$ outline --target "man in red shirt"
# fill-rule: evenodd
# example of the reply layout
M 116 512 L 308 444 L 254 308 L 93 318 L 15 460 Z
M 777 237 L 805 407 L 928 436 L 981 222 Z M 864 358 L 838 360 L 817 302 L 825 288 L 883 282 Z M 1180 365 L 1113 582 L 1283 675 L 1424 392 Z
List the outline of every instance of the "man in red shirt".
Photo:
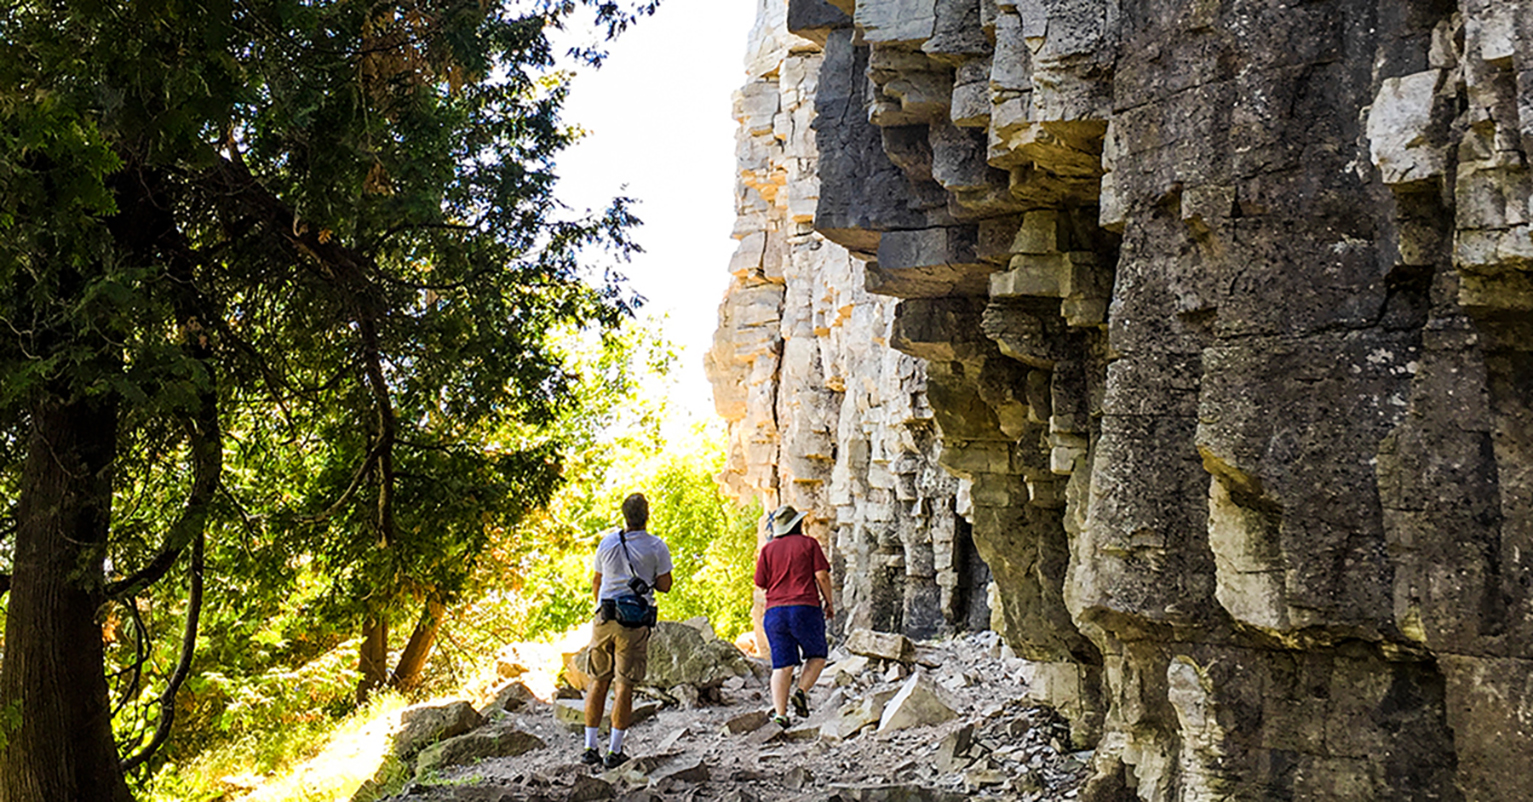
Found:
M 771 650 L 773 670 L 770 683 L 775 713 L 774 722 L 783 727 L 788 727 L 787 708 L 794 670 L 802 662 L 803 668 L 791 701 L 800 719 L 809 715 L 807 695 L 824 668 L 828 651 L 825 633 L 826 621 L 834 616 L 828 562 L 818 542 L 802 533 L 802 522 L 806 514 L 784 504 L 771 515 L 771 525 L 774 538 L 763 547 L 758 557 L 754 583 L 766 591 L 766 609 L 763 625 Z

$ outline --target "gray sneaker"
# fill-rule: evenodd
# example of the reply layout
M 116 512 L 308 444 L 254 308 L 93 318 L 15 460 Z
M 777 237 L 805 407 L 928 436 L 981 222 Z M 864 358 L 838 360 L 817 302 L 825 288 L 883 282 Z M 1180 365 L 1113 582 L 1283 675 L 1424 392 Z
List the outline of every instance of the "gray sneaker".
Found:
M 809 715 L 809 709 L 807 697 L 803 688 L 796 688 L 790 698 L 791 703 L 793 707 L 795 715 L 800 718 L 807 718 Z

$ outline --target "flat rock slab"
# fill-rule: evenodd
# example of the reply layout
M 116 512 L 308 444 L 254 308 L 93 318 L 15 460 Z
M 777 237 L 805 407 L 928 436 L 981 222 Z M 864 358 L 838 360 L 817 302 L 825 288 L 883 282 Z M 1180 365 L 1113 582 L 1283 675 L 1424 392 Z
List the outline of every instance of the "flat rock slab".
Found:
M 565 798 L 565 802 L 596 802 L 603 800 L 614 799 L 617 795 L 616 790 L 612 784 L 594 776 L 582 775 L 577 778 L 571 790 Z
M 723 726 L 723 730 L 726 734 L 735 735 L 753 732 L 768 724 L 772 715 L 763 710 L 755 710 L 730 718 Z
M 914 661 L 916 654 L 915 644 L 902 634 L 878 632 L 872 630 L 860 629 L 852 632 L 846 643 L 846 648 L 854 654 L 903 663 L 910 663 Z
M 651 783 L 660 783 L 665 781 L 672 780 L 688 783 L 698 783 L 707 782 L 710 778 L 710 771 L 702 756 L 691 756 L 670 763 L 656 770 L 650 774 Z

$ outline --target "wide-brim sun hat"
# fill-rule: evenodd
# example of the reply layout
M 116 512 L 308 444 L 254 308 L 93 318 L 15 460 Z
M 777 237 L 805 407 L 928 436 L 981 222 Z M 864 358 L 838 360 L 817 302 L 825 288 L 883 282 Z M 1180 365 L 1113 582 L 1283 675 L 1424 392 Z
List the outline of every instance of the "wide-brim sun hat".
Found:
M 772 529 L 774 537 L 789 534 L 794 528 L 808 513 L 795 510 L 793 506 L 784 504 L 772 513 Z

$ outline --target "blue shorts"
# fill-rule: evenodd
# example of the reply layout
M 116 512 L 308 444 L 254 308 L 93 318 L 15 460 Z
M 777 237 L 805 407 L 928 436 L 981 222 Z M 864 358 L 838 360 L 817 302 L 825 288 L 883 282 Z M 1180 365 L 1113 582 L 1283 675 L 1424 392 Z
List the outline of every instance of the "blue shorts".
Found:
M 828 652 L 823 611 L 820 607 L 807 605 L 776 606 L 765 611 L 763 626 L 772 654 L 772 668 L 777 669 L 799 665 L 802 660 L 826 658 Z

